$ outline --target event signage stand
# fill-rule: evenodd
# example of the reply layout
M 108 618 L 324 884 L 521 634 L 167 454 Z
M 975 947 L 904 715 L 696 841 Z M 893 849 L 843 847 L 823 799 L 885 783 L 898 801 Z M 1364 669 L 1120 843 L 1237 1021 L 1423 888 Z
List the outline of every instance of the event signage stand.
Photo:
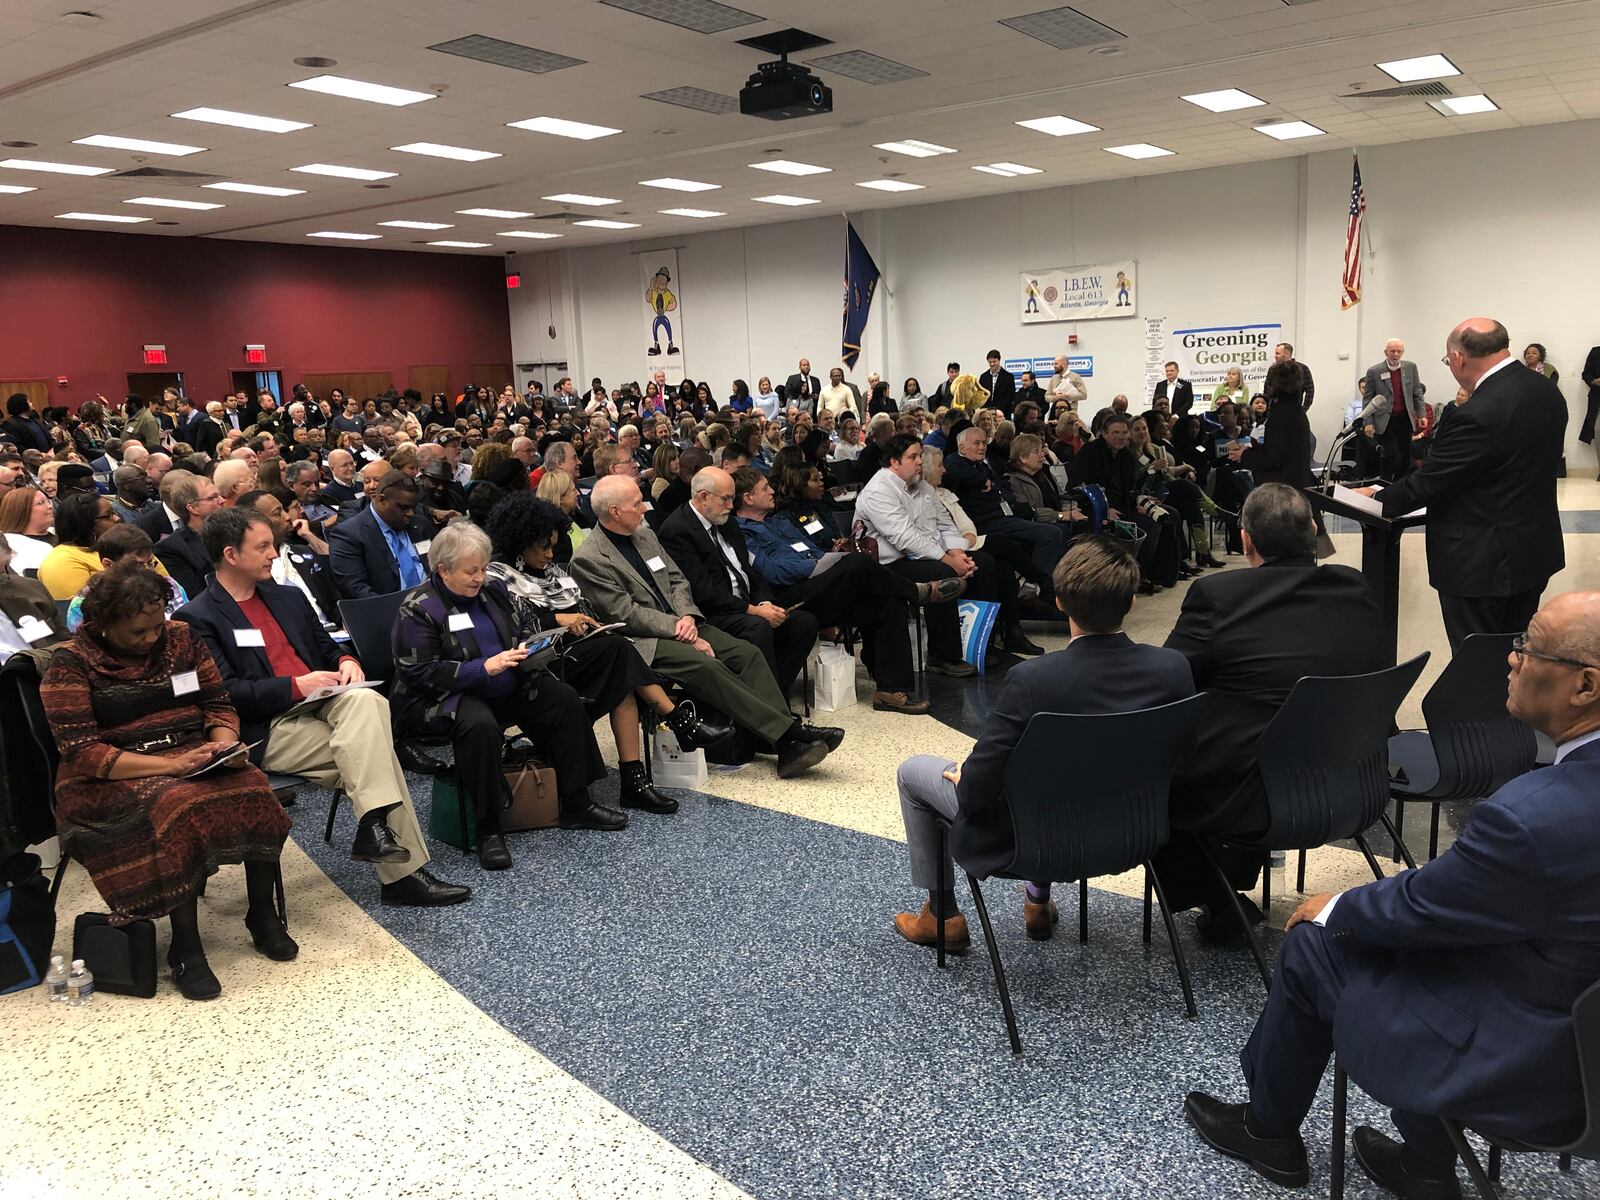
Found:
M 1372 589 L 1383 616 L 1386 662 L 1392 666 L 1397 660 L 1401 536 L 1404 530 L 1426 523 L 1425 511 L 1391 518 L 1372 510 L 1378 506 L 1360 506 L 1321 488 L 1309 488 L 1304 490 L 1312 506 L 1325 514 L 1343 517 L 1359 523 L 1362 536 L 1361 570 Z

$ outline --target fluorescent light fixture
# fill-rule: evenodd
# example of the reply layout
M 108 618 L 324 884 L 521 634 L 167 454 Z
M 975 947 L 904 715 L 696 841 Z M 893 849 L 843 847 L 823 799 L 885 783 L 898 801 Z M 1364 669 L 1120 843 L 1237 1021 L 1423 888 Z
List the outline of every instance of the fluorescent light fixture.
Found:
M 118 223 L 129 224 L 147 222 L 153 219 L 148 217 L 114 214 L 102 214 L 86 212 L 70 212 L 56 215 L 56 219 Z
M 1042 173 L 1041 169 L 1010 162 L 1000 162 L 986 165 L 974 165 L 972 169 L 978 171 L 1004 177 L 1012 177 Z
M 398 173 L 323 163 L 313 163 L 291 168 L 293 172 L 367 181 L 372 181 L 396 177 Z
M 636 228 L 641 227 L 636 223 L 599 219 L 589 219 L 575 222 L 576 225 L 602 229 L 611 229 L 615 230 Z
M 562 234 L 544 231 L 511 230 L 500 232 L 497 236 L 503 237 L 536 240 L 548 240 L 562 237 Z
M 508 127 L 582 140 L 592 140 L 621 133 L 621 129 L 551 117 L 541 116 L 508 123 Z
M 1185 101 L 1203 108 L 1214 113 L 1221 113 L 1265 105 L 1265 101 L 1238 89 L 1229 89 L 1185 95 L 1180 97 Z
M 774 195 L 759 196 L 752 198 L 756 202 L 784 206 L 800 206 L 816 204 L 821 202 L 815 199 L 782 194 L 772 194 Z
M 923 158 L 956 153 L 955 149 L 924 141 L 911 139 L 907 140 L 875 144 L 875 148 L 913 157 Z
M 1324 135 L 1327 131 L 1306 122 L 1295 120 L 1253 126 L 1255 131 L 1282 141 Z
M 831 168 L 782 159 L 776 159 L 768 161 L 748 164 L 751 168 L 794 176 L 806 176 L 831 172 Z
M 74 140 L 74 144 L 180 157 L 202 152 L 207 148 L 181 144 L 99 134 Z
M 666 210 L 657 210 L 663 215 L 671 215 L 689 218 L 704 219 L 728 215 L 725 212 L 692 208 L 675 208 Z
M 500 153 L 426 142 L 417 142 L 390 147 L 394 151 L 466 162 L 477 162 L 500 157 Z
M 28 193 L 37 190 L 35 187 L 4 184 L 0 186 L 0 194 L 14 195 Z
M 406 106 L 436 98 L 435 93 L 418 91 L 367 82 L 331 75 L 323 75 L 287 84 L 294 88 L 396 107 Z
M 171 114 L 173 118 L 281 134 L 314 127 L 309 123 L 207 107 L 199 107 Z
M 116 168 L 90 166 L 35 160 L 11 158 L 0 161 L 0 168 L 5 168 L 82 176 L 98 176 L 112 173 Z
M 1171 155 L 1175 152 L 1147 143 L 1137 143 L 1127 145 L 1103 148 L 1109 152 L 1133 159 L 1145 159 Z
M 911 183 L 903 180 L 887 179 L 880 179 L 858 182 L 855 186 L 887 192 L 903 192 L 924 189 L 925 185 Z
M 642 181 L 639 185 L 690 193 L 721 189 L 721 185 L 677 178 L 668 177 Z
M 1057 137 L 1099 131 L 1099 127 L 1061 115 L 1055 115 L 1014 122 L 1019 126 Z
M 1377 64 L 1378 68 L 1399 82 L 1406 83 L 1460 75 L 1460 70 L 1443 54 L 1432 54 L 1413 58 L 1398 60 Z
M 332 231 L 309 232 L 306 236 L 312 238 L 363 241 L 380 239 L 382 235 L 363 233 Z
M 1498 111 L 1498 106 L 1488 96 L 1481 94 L 1476 94 L 1429 101 L 1430 105 L 1444 115 L 1466 115 Z
M 428 245 L 447 248 L 472 249 L 489 247 L 493 244 L 471 241 L 439 240 L 427 242 Z
M 576 193 L 561 193 L 541 197 L 552 202 L 594 207 L 611 205 L 621 203 L 619 199 Z
M 160 197 L 147 196 L 124 200 L 123 203 L 156 207 L 200 211 L 214 210 L 226 207 L 222 204 Z
M 379 221 L 379 226 L 405 229 L 427 231 L 438 231 L 453 228 L 454 224 L 406 220 Z
M 201 186 L 208 189 L 259 195 L 281 197 L 304 194 L 306 190 L 300 189 L 232 182 L 220 182 Z
M 532 212 L 487 208 L 473 208 L 465 210 L 456 210 L 457 215 L 463 215 L 485 217 L 498 219 L 517 220 L 532 216 Z

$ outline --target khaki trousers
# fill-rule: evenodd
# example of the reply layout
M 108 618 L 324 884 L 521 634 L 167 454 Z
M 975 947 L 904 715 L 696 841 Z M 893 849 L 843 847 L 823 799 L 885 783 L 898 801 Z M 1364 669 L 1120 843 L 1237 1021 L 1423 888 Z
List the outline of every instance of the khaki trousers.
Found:
M 406 779 L 395 755 L 389 705 L 386 699 L 373 689 L 359 689 L 340 694 L 305 713 L 281 717 L 272 722 L 262 767 L 268 772 L 301 775 L 327 788 L 343 788 L 358 819 L 369 811 L 398 803 L 385 819 L 397 843 L 411 852 L 409 863 L 376 865 L 380 883 L 392 883 L 413 873 L 429 862 L 428 850 L 412 804 Z

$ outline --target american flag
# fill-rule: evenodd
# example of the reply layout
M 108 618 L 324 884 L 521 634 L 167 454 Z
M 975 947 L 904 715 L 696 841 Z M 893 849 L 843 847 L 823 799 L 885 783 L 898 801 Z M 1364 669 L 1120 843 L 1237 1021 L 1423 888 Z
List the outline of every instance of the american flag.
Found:
M 1360 302 L 1362 283 L 1361 252 L 1361 228 L 1366 205 L 1358 158 L 1355 157 L 1349 205 L 1342 283 L 1341 308 L 1348 309 Z

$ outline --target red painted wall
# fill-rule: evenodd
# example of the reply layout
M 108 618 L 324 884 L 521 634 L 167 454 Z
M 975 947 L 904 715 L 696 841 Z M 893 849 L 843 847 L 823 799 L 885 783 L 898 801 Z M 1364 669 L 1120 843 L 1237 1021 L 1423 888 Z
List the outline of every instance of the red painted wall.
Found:
M 182 371 L 187 393 L 204 403 L 228 389 L 232 370 L 281 370 L 286 391 L 305 374 L 389 370 L 398 389 L 407 387 L 409 366 L 449 363 L 455 389 L 470 379 L 473 365 L 512 362 L 503 261 L 493 258 L 0 226 L 0 380 L 50 379 L 52 404 L 76 407 L 99 392 L 120 402 L 129 372 Z M 142 345 L 165 343 L 168 366 L 143 366 Z M 265 343 L 269 361 L 254 369 L 244 362 L 245 343 Z M 60 375 L 70 380 L 64 390 L 54 383 Z

